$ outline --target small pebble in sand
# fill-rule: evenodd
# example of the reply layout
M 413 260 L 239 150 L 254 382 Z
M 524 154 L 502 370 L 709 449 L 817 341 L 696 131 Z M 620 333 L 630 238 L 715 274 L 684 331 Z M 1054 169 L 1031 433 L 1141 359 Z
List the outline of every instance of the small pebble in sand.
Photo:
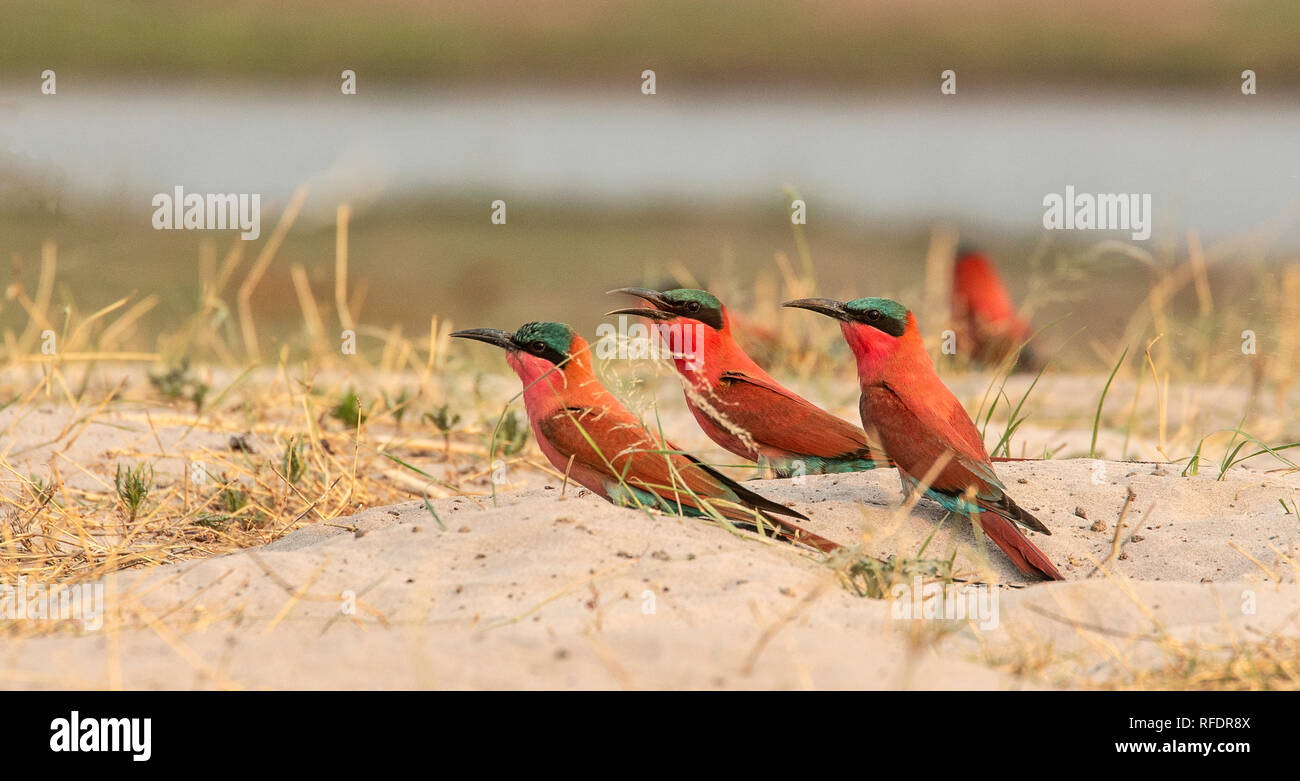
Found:
M 1144 537 L 1141 535 L 1133 535 L 1130 539 L 1131 542 L 1136 543 L 1143 541 Z
M 1123 552 L 1118 556 L 1119 560 L 1126 560 L 1129 558 L 1127 552 Z
M 1094 532 L 1105 532 L 1108 528 L 1108 524 L 1104 521 L 1099 519 L 1091 525 L 1090 530 Z
M 458 530 L 459 533 L 469 533 L 471 530 L 469 526 L 461 526 Z
M 1074 515 L 1081 518 L 1086 519 L 1088 518 L 1087 514 L 1084 508 L 1080 506 L 1076 506 L 1074 510 Z

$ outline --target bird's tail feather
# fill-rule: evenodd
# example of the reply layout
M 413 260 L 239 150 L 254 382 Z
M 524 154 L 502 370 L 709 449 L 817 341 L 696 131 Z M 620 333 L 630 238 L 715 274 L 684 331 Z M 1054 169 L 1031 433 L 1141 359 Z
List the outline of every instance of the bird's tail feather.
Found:
M 1051 531 L 1038 519 L 1028 511 L 1021 507 L 1003 492 L 996 502 L 980 500 L 977 502 L 981 507 L 1029 529 L 1047 535 L 1051 535 Z
M 689 454 L 682 454 L 690 461 L 734 494 L 742 502 L 753 507 L 770 513 L 808 520 L 806 516 L 786 506 L 768 499 L 743 486 L 716 469 L 704 463 L 697 458 Z
M 753 519 L 752 513 L 756 510 L 767 521 L 776 527 L 778 537 L 791 542 L 806 545 L 824 553 L 829 553 L 839 549 L 841 545 L 805 529 L 779 516 L 788 516 L 808 521 L 806 516 L 786 506 L 770 500 L 750 490 L 691 455 L 685 454 L 686 458 L 717 480 L 737 497 L 743 505 L 726 508 L 718 506 L 719 512 L 730 519 L 743 522 Z
M 1020 531 L 1013 522 L 994 512 L 987 511 L 979 514 L 979 523 L 985 533 L 1012 561 L 1020 571 L 1029 576 L 1036 576 L 1049 580 L 1065 580 L 1045 554 L 1026 537 Z
M 805 529 L 787 520 L 760 511 L 764 518 L 777 527 L 779 537 L 790 542 L 806 545 L 824 553 L 831 553 L 843 547 L 842 545 Z

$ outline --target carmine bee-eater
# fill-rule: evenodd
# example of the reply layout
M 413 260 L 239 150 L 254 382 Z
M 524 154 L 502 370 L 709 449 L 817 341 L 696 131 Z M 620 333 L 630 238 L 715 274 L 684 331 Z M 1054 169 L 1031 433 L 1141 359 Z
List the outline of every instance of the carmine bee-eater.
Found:
M 609 292 L 634 295 L 649 303 L 651 307 L 626 308 L 607 313 L 637 315 L 652 320 L 684 380 L 686 403 L 708 437 L 721 447 L 738 456 L 767 465 L 779 476 L 859 471 L 890 465 L 878 446 L 873 447 L 863 429 L 825 411 L 779 384 L 750 358 L 734 339 L 731 315 L 714 295 L 699 289 L 675 289 L 661 292 L 633 287 Z
M 958 349 L 981 364 L 998 364 L 1032 336 L 1031 325 L 1019 315 L 1006 287 L 991 260 L 981 251 L 967 244 L 958 248 L 954 264 L 951 303 L 952 319 L 958 334 Z M 1042 365 L 1029 346 L 1023 346 L 1017 359 L 1016 369 L 1036 372 Z
M 1016 524 L 1046 534 L 1051 533 L 1041 522 L 1011 499 L 995 473 L 976 426 L 956 398 L 939 379 L 918 330 L 914 316 L 901 304 L 885 298 L 861 298 L 843 303 L 828 299 L 800 299 L 783 305 L 814 311 L 836 319 L 856 359 L 861 392 L 860 411 L 864 424 L 878 432 L 886 453 L 898 467 L 906 490 L 911 490 L 934 469 L 938 469 L 925 492 L 947 510 L 977 520 L 984 533 L 998 545 L 1024 574 L 1055 580 L 1063 579 L 1046 555 L 1022 534 Z
M 539 446 L 555 469 L 616 505 L 653 508 L 689 516 L 718 515 L 751 528 L 763 525 L 775 528 L 778 537 L 829 553 L 841 546 L 805 530 L 778 516 L 808 520 L 802 514 L 758 495 L 652 433 L 601 384 L 592 371 L 588 343 L 567 325 L 550 322 L 527 323 L 513 333 L 494 329 L 475 329 L 456 332 L 450 336 L 477 340 L 505 349 L 507 361 L 522 381 L 525 408 Z

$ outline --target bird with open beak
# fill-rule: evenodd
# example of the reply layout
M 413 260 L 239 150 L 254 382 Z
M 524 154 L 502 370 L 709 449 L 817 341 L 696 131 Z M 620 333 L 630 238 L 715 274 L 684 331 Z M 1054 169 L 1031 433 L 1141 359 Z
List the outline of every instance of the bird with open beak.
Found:
M 607 313 L 637 315 L 651 320 L 664 343 L 668 345 L 676 367 L 684 381 L 685 401 L 699 425 L 710 439 L 729 452 L 771 468 L 779 476 L 859 471 L 890 465 L 878 445 L 874 446 L 864 430 L 822 409 L 777 382 L 742 350 L 734 337 L 732 319 L 726 307 L 714 295 L 699 289 L 652 290 L 632 287 L 609 291 L 637 296 L 650 306 L 620 309 Z

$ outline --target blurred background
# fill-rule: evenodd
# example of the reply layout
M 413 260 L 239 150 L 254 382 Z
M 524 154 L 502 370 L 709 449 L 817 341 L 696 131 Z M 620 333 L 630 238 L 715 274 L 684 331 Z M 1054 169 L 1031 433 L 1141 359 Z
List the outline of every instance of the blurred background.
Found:
M 924 298 L 924 260 L 937 244 L 972 240 L 988 250 L 1038 325 L 1063 321 L 1043 338 L 1059 345 L 1080 328 L 1098 349 L 1073 352 L 1078 366 L 1106 369 L 1155 278 L 1198 253 L 1208 288 L 1174 285 L 1162 305 L 1195 315 L 1210 290 L 1222 316 L 1200 326 L 1236 339 L 1232 318 L 1277 321 L 1281 266 L 1300 255 L 1300 4 L 1286 0 L 1089 0 L 1066 7 L 1022 1 L 867 3 L 828 0 L 727 3 L 610 1 L 344 2 L 105 3 L 8 0 L 0 4 L 0 232 L 9 274 L 0 320 L 7 350 L 15 350 L 44 283 L 51 305 L 88 313 L 128 295 L 143 307 L 130 332 L 141 350 L 194 313 L 204 279 L 239 244 L 234 232 L 158 231 L 150 226 L 153 193 L 262 193 L 262 237 L 246 247 L 235 281 L 245 274 L 296 191 L 307 186 L 299 214 L 249 297 L 266 347 L 295 343 L 304 327 L 303 286 L 328 317 L 333 310 L 338 208 L 348 204 L 348 307 L 357 320 L 427 334 L 432 315 L 466 326 L 513 327 L 526 320 L 560 318 L 588 332 L 616 304 L 603 291 L 635 283 L 709 285 L 739 308 L 771 307 L 792 279 L 828 296 L 893 295 L 916 307 Z M 1150 192 L 1156 217 L 1150 241 L 1133 243 L 1127 233 L 1044 231 L 1042 198 L 1071 184 L 1080 192 Z M 792 228 L 788 204 L 795 196 L 807 201 L 807 226 Z M 955 70 L 957 95 L 940 95 L 940 73 Z M 1258 95 L 1242 95 L 1242 70 L 1257 73 Z M 507 224 L 492 225 L 490 203 L 507 202 Z M 41 94 L 43 70 L 56 71 L 57 94 Z M 344 69 L 356 72 L 356 95 L 340 90 Z M 58 273 L 42 281 L 42 261 L 54 254 Z M 655 95 L 641 92 L 646 69 L 655 70 Z

